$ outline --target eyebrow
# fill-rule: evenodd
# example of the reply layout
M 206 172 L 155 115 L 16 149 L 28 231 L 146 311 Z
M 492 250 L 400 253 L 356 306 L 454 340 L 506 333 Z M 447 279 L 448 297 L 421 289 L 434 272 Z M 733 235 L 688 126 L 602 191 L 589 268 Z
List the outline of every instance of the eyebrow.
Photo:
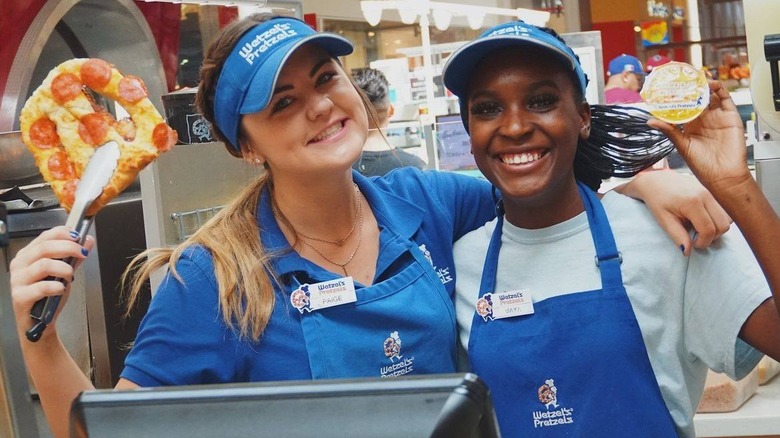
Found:
M 540 88 L 548 86 L 558 89 L 558 84 L 553 80 L 549 79 L 545 79 L 530 84 L 528 87 L 529 90 L 534 91 Z M 494 92 L 488 89 L 488 90 L 483 89 L 471 94 L 468 99 L 471 99 L 485 96 L 490 97 L 494 96 Z
M 317 62 L 310 71 L 309 76 L 312 77 L 325 65 L 331 61 L 331 57 L 326 57 Z M 285 91 L 289 90 L 294 88 L 293 85 L 287 84 L 288 85 L 283 85 L 276 87 L 273 91 L 272 95 Z

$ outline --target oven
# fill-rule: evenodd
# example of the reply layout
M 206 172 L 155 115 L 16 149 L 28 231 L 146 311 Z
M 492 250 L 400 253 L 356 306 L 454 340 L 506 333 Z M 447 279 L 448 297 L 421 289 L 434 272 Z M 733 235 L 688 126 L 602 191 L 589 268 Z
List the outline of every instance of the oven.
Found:
M 14 16 L 0 32 L 4 37 L 0 68 L 0 129 L 11 142 L 0 144 L 0 192 L 2 211 L 0 218 L 0 372 L 0 437 L 6 438 L 50 436 L 20 353 L 11 306 L 8 265 L 17 252 L 44 230 L 65 223 L 67 214 L 57 203 L 50 188 L 42 180 L 29 154 L 18 140 L 19 113 L 26 100 L 51 69 L 64 60 L 76 57 L 96 57 L 109 60 L 120 69 L 143 77 L 153 102 L 162 113 L 161 95 L 167 90 L 162 62 L 149 25 L 134 0 L 3 0 L 3 14 Z M 120 276 L 132 256 L 146 249 L 140 183 L 136 181 L 131 187 L 106 206 L 96 217 L 90 233 L 96 237 L 98 244 L 76 275 L 69 301 L 57 321 L 58 330 L 67 348 L 83 371 L 90 376 L 98 388 L 112 388 L 122 367 L 127 346 L 134 338 L 141 315 L 145 312 L 149 294 L 147 289 L 140 305 L 130 318 L 122 320 L 123 310 L 117 288 Z

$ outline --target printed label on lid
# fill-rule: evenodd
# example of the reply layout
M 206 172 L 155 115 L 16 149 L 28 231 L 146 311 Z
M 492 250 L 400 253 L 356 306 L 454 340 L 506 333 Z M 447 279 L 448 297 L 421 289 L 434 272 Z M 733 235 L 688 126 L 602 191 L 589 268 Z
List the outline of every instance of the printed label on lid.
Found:
M 650 112 L 653 116 L 668 123 L 677 124 L 687 123 L 700 115 L 708 105 L 710 93 L 707 79 L 704 72 L 688 64 L 679 62 L 670 62 L 654 68 L 647 78 L 640 94 L 647 105 Z

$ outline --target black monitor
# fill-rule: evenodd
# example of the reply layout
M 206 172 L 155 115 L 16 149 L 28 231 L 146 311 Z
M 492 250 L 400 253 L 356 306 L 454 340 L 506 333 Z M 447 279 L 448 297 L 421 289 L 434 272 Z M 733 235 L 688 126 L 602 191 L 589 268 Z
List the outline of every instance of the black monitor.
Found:
M 71 437 L 110 438 L 167 437 L 206 438 L 221 437 L 341 437 L 414 437 L 491 438 L 500 436 L 488 389 L 475 374 L 442 374 L 407 378 L 330 380 L 206 385 L 129 390 L 97 390 L 83 392 L 73 403 L 71 411 Z
M 439 159 L 439 169 L 451 171 L 472 171 L 477 169 L 471 150 L 470 138 L 464 127 L 460 114 L 448 114 L 436 116 L 435 126 L 436 130 L 436 142 Z

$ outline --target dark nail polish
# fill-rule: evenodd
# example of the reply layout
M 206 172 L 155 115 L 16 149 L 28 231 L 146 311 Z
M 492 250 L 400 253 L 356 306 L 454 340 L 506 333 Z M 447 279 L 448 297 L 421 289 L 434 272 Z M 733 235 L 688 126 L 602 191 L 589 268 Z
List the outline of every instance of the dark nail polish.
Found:
M 82 248 L 81 251 L 81 252 L 85 257 L 87 256 L 89 252 L 86 248 Z
M 75 240 L 79 239 L 80 236 L 78 232 L 74 230 L 69 232 L 70 236 L 70 237 Z
M 684 254 L 685 250 L 685 247 L 682 243 L 679 247 L 682 253 Z

